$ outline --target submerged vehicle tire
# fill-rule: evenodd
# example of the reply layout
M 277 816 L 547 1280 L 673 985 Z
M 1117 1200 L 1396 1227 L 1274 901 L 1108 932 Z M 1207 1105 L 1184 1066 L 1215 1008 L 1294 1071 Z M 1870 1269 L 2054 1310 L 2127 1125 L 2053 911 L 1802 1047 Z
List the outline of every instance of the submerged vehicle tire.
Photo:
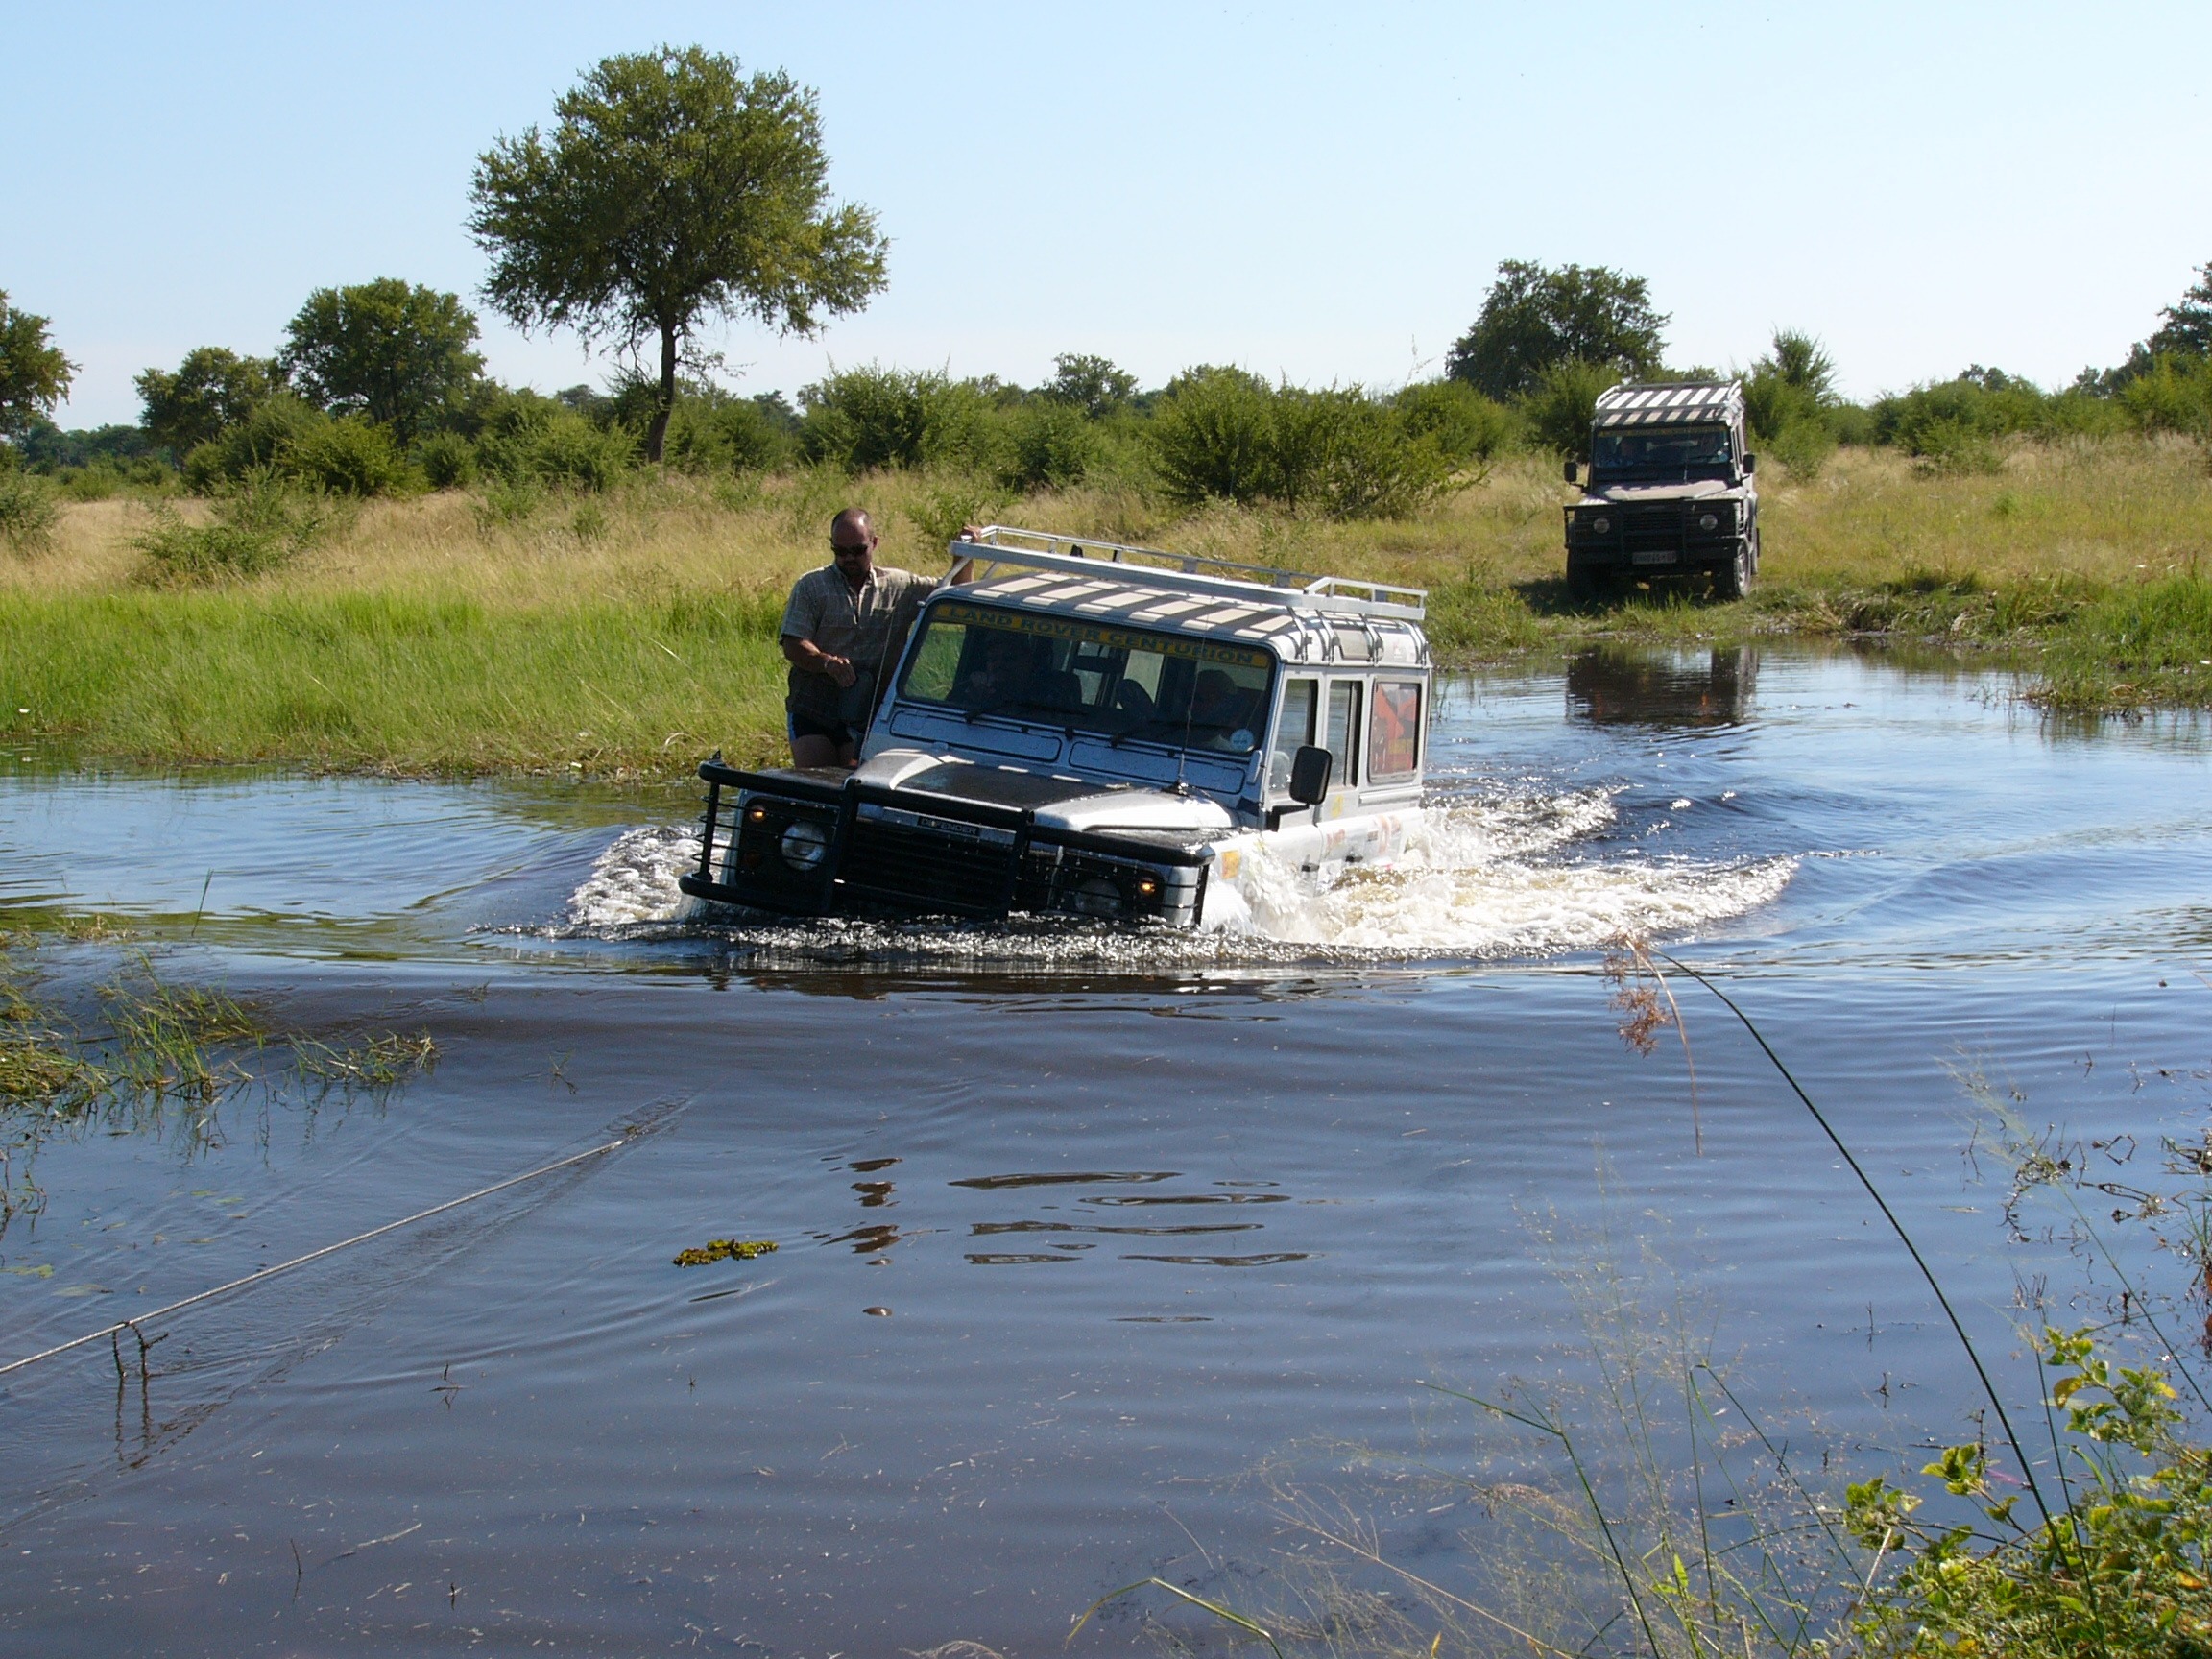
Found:
M 1570 559 L 1567 565 L 1567 584 L 1571 599 L 1579 604 L 1599 602 L 1614 597 L 1619 585 L 1616 573 L 1608 566 L 1589 561 Z
M 1728 564 L 1716 567 L 1714 577 L 1716 596 L 1725 600 L 1738 600 L 1745 596 L 1751 585 L 1756 565 L 1756 557 L 1750 540 L 1746 538 L 1739 542 L 1733 557 Z

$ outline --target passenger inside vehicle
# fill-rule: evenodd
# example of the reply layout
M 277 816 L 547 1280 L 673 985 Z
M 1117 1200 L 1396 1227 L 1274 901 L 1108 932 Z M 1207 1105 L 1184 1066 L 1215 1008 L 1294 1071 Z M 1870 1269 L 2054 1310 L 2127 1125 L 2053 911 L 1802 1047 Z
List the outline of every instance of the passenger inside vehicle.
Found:
M 1192 694 L 1190 720 L 1193 741 L 1206 748 L 1246 750 L 1251 747 L 1250 729 L 1256 689 L 1238 685 L 1235 678 L 1225 670 L 1214 668 L 1198 672 Z M 1233 734 L 1241 734 L 1244 740 L 1236 744 L 1231 741 Z
M 1029 637 L 1007 630 L 978 630 L 980 649 L 975 653 L 975 661 L 962 674 L 950 699 L 956 707 L 972 709 L 1004 707 L 1030 697 L 1034 654 Z

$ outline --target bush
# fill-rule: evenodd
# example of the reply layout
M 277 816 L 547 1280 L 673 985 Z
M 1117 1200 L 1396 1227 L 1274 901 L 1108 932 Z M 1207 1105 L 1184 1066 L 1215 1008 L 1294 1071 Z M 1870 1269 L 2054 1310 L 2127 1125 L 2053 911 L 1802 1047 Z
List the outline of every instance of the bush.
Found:
M 60 511 L 53 487 L 45 480 L 24 471 L 16 463 L 12 451 L 0 445 L 0 537 L 14 552 L 28 554 L 50 548 Z
M 1239 369 L 1206 366 L 1188 371 L 1169 386 L 1147 429 L 1166 494 L 1181 505 L 1195 505 L 1212 498 L 1248 506 L 1269 493 L 1273 466 L 1272 392 L 1265 382 Z
M 1816 416 L 1791 421 L 1770 437 L 1760 442 L 1764 451 L 1781 461 L 1792 479 L 1809 482 L 1817 477 L 1837 446 L 1837 439 L 1823 413 Z
M 127 482 L 125 475 L 112 462 L 103 460 L 86 466 L 64 469 L 54 474 L 54 481 L 60 494 L 71 501 L 89 502 L 110 499 L 122 492 Z
M 1918 469 L 1927 474 L 1956 476 L 1995 473 L 2002 469 L 2002 458 L 1992 438 L 1962 417 L 1945 415 L 1915 425 L 1905 444 Z
M 1877 1479 L 1850 1486 L 1847 1521 L 1861 1546 L 1903 1561 L 1896 1580 L 1871 1594 L 1852 1631 L 1864 1653 L 1909 1655 L 2002 1654 L 2023 1659 L 2070 1659 L 2076 1655 L 2140 1655 L 2177 1659 L 2212 1651 L 2212 1607 L 2205 1591 L 2212 1570 L 2212 1453 L 2183 1437 L 2174 1388 L 2156 1369 L 2117 1369 L 2097 1353 L 2089 1332 L 2048 1331 L 2036 1347 L 2055 1375 L 2049 1407 L 2057 1414 L 2051 1433 L 2070 1503 L 2047 1521 L 2015 1515 L 2019 1490 L 2001 1496 L 1982 1445 L 1951 1446 L 1923 1472 L 1940 1479 L 1952 1497 L 1973 1501 L 1989 1525 L 1932 1528 L 1911 1519 L 1920 1500 Z
M 1007 417 L 1007 442 L 998 472 L 1007 489 L 1021 492 L 1067 487 L 1080 482 L 1088 475 L 1099 449 L 1099 429 L 1081 405 L 1070 400 L 1038 397 L 1021 405 Z
M 2128 419 L 2144 433 L 2178 432 L 2212 445 L 2212 360 L 2163 354 L 2122 390 L 2119 400 Z
M 464 435 L 454 431 L 442 431 L 428 435 L 417 445 L 416 460 L 430 487 L 435 490 L 463 488 L 476 480 L 477 468 L 474 446 Z
M 349 415 L 333 420 L 327 418 L 295 434 L 279 447 L 276 466 L 287 476 L 325 493 L 368 497 L 391 493 L 406 477 L 402 459 L 388 430 L 359 416 Z
M 903 372 L 872 365 L 835 373 L 800 392 L 805 410 L 798 436 L 799 453 L 808 464 L 836 466 L 851 474 L 878 469 L 933 465 L 977 470 L 995 469 L 1007 444 L 1001 388 L 991 382 L 954 381 L 941 372 Z
M 1490 461 L 1513 447 L 1519 436 L 1518 421 L 1511 411 L 1462 381 L 1447 379 L 1408 385 L 1398 394 L 1393 403 L 1403 427 L 1409 437 L 1429 440 L 1445 458 L 1458 465 Z
M 789 422 L 779 419 L 774 404 L 759 398 L 736 398 L 722 393 L 691 393 L 678 397 L 664 441 L 664 462 L 680 469 L 698 474 L 765 472 L 787 463 L 795 450 Z
M 1171 498 L 1189 505 L 1212 498 L 1245 504 L 1264 500 L 1335 518 L 1386 517 L 1409 512 L 1435 496 L 1454 469 L 1454 462 L 1431 437 L 1413 437 L 1396 407 L 1374 400 L 1358 388 L 1272 388 L 1241 370 L 1208 368 L 1189 372 L 1171 387 L 1149 429 L 1165 486 Z
M 168 507 L 157 507 L 154 526 L 134 542 L 148 560 L 143 579 L 153 586 L 170 587 L 199 585 L 254 577 L 284 566 L 332 530 L 338 517 L 326 499 L 303 491 L 270 468 L 239 481 L 214 502 L 211 523 L 189 525 Z
M 549 420 L 533 434 L 527 447 L 527 462 L 534 475 L 547 484 L 563 484 L 589 491 L 605 491 L 617 483 L 636 458 L 636 440 L 622 428 L 601 429 L 580 416 Z
M 1316 503 L 1326 517 L 1344 519 L 1403 517 L 1420 509 L 1443 490 L 1455 467 L 1433 441 L 1412 438 L 1393 410 L 1355 389 L 1340 391 L 1320 392 L 1287 390 L 1278 395 L 1278 429 L 1298 431 L 1301 441 L 1296 446 L 1278 443 L 1282 498 L 1293 506 L 1302 500 Z M 1304 478 L 1295 480 L 1287 471 L 1293 457 L 1304 464 Z
M 1539 374 L 1535 388 L 1521 404 L 1521 416 L 1533 442 L 1561 455 L 1588 459 L 1591 428 L 1598 397 L 1620 380 L 1620 375 L 1607 364 L 1572 360 L 1551 366 Z
M 510 394 L 490 414 L 475 448 L 480 469 L 511 486 L 558 485 L 595 491 L 613 487 L 635 461 L 636 438 L 618 424 L 603 427 L 565 405 L 529 394 Z
M 1958 457 L 1968 456 L 1980 468 L 1983 457 L 1995 455 L 1994 441 L 2008 437 L 2103 436 L 2126 429 L 2126 414 L 2112 400 L 2080 388 L 2049 395 L 2030 381 L 1977 365 L 1949 381 L 1921 386 L 1876 400 L 1869 410 L 1874 436 L 1926 462 L 1928 470 L 1958 471 Z
M 243 420 L 187 452 L 182 469 L 186 485 L 196 493 L 219 496 L 262 474 L 279 475 L 317 493 L 359 496 L 384 495 L 403 486 L 407 475 L 402 457 L 386 429 L 355 415 L 333 419 L 288 392 L 260 400 Z
M 292 393 L 280 393 L 259 401 L 244 419 L 224 430 L 218 438 L 188 452 L 186 463 L 187 479 L 208 493 L 220 489 L 223 481 L 237 482 L 256 472 L 276 467 L 285 448 L 327 422 L 329 418 Z M 213 477 L 203 484 L 194 478 L 196 462 L 198 471 L 204 474 L 212 469 Z

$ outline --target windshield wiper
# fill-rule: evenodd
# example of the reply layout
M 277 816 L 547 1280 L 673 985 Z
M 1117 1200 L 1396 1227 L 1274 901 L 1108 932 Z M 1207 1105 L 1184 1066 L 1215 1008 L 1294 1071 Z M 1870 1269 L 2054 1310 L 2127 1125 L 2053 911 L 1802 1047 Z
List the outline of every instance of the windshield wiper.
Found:
M 979 718 L 1017 710 L 1025 712 L 1040 723 L 1059 729 L 1065 736 L 1071 739 L 1080 728 L 1064 708 L 1025 696 L 999 699 L 975 709 L 962 710 L 964 720 L 971 724 Z
M 1188 723 L 1184 720 L 1170 717 L 1152 716 L 1137 722 L 1114 733 L 1109 740 L 1110 748 L 1118 748 L 1126 741 L 1136 739 L 1140 734 L 1158 729 L 1167 732 L 1173 732 L 1181 729 Z

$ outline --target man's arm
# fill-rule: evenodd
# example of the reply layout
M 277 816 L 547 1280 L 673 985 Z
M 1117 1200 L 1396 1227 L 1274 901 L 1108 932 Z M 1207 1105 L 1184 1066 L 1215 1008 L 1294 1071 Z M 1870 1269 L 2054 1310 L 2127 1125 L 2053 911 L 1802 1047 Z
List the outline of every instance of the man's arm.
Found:
M 810 639 L 787 635 L 781 637 L 781 646 L 786 661 L 803 671 L 820 674 L 841 687 L 850 687 L 855 681 L 855 671 L 847 658 L 825 652 Z

